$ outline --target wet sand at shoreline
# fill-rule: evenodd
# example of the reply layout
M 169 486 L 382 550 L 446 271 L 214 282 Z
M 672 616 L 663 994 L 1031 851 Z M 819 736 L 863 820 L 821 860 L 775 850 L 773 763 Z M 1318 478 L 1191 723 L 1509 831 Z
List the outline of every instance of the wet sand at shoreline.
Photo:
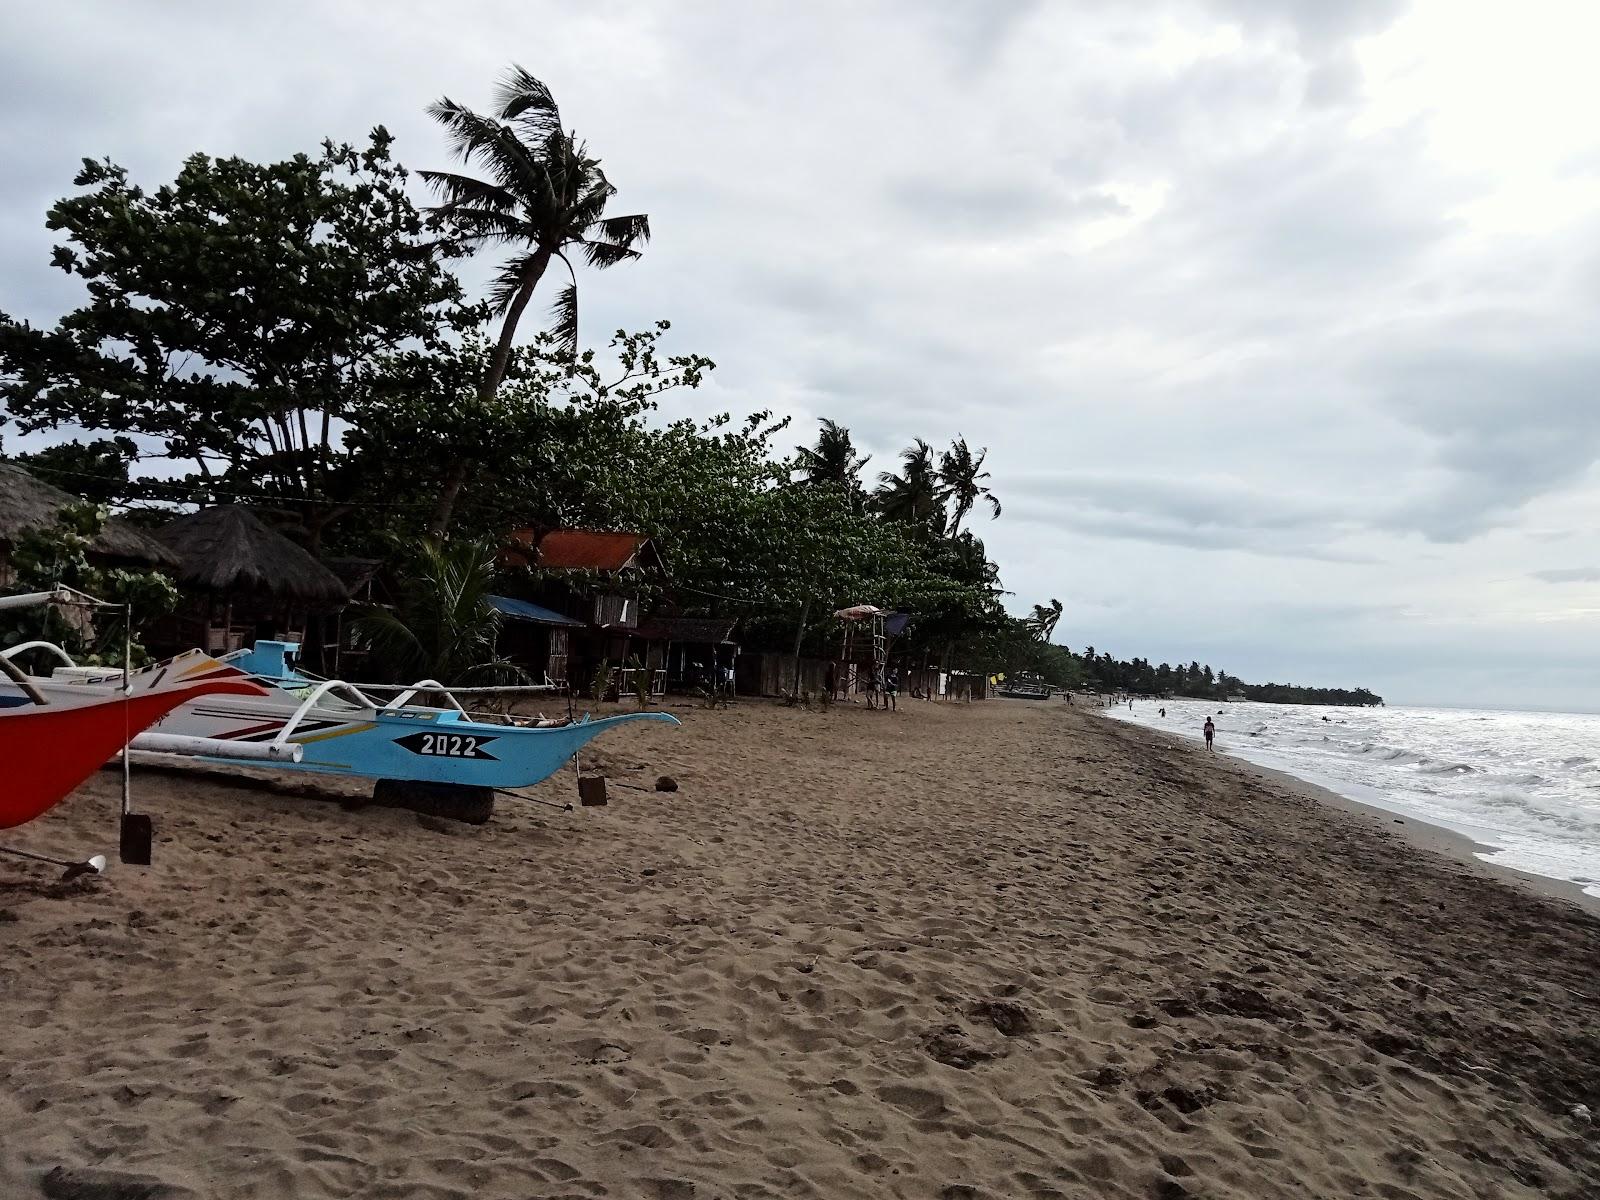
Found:
M 137 779 L 139 804 L 158 818 L 157 865 L 57 889 L 47 870 L 0 862 L 0 1057 L 0 1196 L 38 1196 L 38 1176 L 56 1164 L 142 1174 L 198 1196 L 816 1197 L 1584 1197 L 1600 1194 L 1596 1128 L 1569 1115 L 1578 1102 L 1600 1108 L 1600 921 L 1575 907 L 1502 884 L 1250 769 L 1056 703 L 906 704 L 898 714 L 744 704 L 729 712 L 676 709 L 684 728 L 626 728 L 597 745 L 611 779 L 645 788 L 662 772 L 680 781 L 677 794 L 614 787 L 611 807 L 562 813 L 506 801 L 481 829 L 165 773 Z M 54 813 L 6 839 L 28 849 L 87 854 L 112 842 L 117 779 L 104 773 Z M 567 774 L 530 794 L 564 802 L 574 789 Z M 309 790 L 357 796 L 357 783 L 326 783 Z

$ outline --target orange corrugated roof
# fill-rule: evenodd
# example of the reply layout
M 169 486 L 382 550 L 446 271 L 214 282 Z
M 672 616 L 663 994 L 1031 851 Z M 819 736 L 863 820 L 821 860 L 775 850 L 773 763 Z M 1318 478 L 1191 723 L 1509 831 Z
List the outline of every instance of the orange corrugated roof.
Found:
M 540 568 L 560 570 L 590 570 L 615 572 L 626 568 L 660 564 L 648 536 L 631 532 L 575 530 L 556 530 L 548 533 L 539 541 L 535 565 Z

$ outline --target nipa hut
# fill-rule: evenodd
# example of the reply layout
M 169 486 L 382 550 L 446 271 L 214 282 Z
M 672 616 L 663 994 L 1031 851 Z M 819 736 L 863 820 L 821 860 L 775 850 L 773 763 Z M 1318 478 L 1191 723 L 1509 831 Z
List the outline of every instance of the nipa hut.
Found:
M 16 545 L 29 533 L 54 526 L 65 507 L 82 502 L 80 498 L 41 480 L 17 465 L 0 463 L 0 587 L 9 586 L 13 579 L 10 556 Z M 110 517 L 91 545 L 87 554 L 97 565 L 143 567 L 169 569 L 177 567 L 177 559 L 164 545 L 123 518 Z
M 502 553 L 503 565 L 532 567 L 541 577 L 529 599 L 540 607 L 582 623 L 583 628 L 563 629 L 551 641 L 550 660 L 560 662 L 561 677 L 576 689 L 591 685 L 601 664 L 609 667 L 608 695 L 634 692 L 638 669 L 647 672 L 651 694 L 662 695 L 666 686 L 665 645 L 640 638 L 641 596 L 648 581 L 665 582 L 666 566 L 652 538 L 638 532 L 561 529 L 540 533 L 530 528 L 512 532 Z M 553 667 L 546 667 L 549 677 L 558 678 Z M 555 638 L 566 648 L 558 655 Z
M 177 518 L 157 532 L 160 542 L 179 559 L 175 575 L 188 598 L 177 614 L 151 635 L 151 644 L 165 651 L 197 645 L 211 653 L 223 653 L 253 645 L 258 639 L 304 643 L 308 618 L 340 610 L 349 600 L 350 587 L 302 547 L 270 527 L 246 507 L 223 504 Z

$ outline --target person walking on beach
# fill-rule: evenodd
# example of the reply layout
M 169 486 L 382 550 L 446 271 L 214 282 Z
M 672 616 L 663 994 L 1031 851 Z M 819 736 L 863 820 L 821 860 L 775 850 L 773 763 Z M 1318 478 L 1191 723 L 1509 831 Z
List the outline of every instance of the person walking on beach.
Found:
M 1205 721 L 1203 729 L 1204 737 L 1208 751 L 1214 753 L 1214 748 L 1213 741 L 1215 733 L 1215 727 L 1211 717 L 1208 716 Z

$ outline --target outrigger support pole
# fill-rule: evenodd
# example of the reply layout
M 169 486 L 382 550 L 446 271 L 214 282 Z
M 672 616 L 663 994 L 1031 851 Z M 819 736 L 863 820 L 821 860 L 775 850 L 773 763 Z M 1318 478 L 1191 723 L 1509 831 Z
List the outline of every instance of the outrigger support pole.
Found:
M 77 862 L 66 860 L 9 847 L 0 846 L 0 853 L 65 868 L 62 883 L 86 874 L 98 874 L 104 871 L 106 864 L 104 855 L 95 855 L 86 860 Z
M 488 790 L 497 794 L 534 804 L 552 808 L 558 811 L 569 812 L 573 811 L 574 807 L 571 803 L 561 804 L 542 800 L 502 788 L 492 788 Z

